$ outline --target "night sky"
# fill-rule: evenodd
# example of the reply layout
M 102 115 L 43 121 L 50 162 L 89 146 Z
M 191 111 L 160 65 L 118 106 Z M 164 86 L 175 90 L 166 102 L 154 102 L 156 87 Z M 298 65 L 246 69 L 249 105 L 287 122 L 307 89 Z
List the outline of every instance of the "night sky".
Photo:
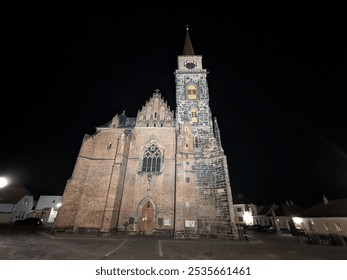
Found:
M 189 24 L 190 36 L 196 55 L 203 55 L 203 67 L 209 71 L 208 82 L 212 115 L 218 119 L 223 147 L 227 157 L 233 195 L 243 194 L 247 201 L 257 204 L 281 203 L 288 199 L 305 207 L 321 201 L 323 193 L 328 199 L 347 197 L 347 109 L 345 98 L 346 92 L 346 15 L 341 7 L 330 1 L 323 6 L 300 3 L 300 6 L 265 6 L 254 7 L 249 3 L 242 7 L 231 3 L 229 8 L 211 0 L 194 3 L 164 2 L 160 5 L 147 1 L 143 2 L 129 1 L 127 7 L 115 4 L 65 4 L 61 1 L 48 4 L 48 2 L 23 4 L 3 10 L 10 18 L 3 27 L 4 31 L 2 35 L 4 67 L 1 117 L 0 176 L 6 176 L 13 185 L 25 186 L 37 199 L 39 195 L 62 195 L 67 181 L 71 176 L 84 135 L 95 133 L 95 127 L 102 125 L 125 110 L 127 117 L 134 117 L 158 87 L 173 111 L 175 107 L 175 79 L 174 72 L 177 67 L 177 56 L 182 54 L 185 35 L 185 25 Z

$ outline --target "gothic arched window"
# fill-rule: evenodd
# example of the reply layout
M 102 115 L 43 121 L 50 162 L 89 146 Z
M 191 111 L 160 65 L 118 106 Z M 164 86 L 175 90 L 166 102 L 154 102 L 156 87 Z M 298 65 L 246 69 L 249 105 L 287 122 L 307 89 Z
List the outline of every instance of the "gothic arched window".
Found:
M 143 156 L 142 165 L 141 171 L 146 172 L 160 172 L 161 160 L 161 153 L 158 147 L 155 143 L 151 143 L 151 144 L 145 151 Z

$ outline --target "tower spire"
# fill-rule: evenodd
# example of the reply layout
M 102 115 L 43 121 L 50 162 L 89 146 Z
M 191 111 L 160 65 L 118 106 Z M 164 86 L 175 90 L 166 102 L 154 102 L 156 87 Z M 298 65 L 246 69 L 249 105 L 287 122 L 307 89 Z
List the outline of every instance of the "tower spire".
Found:
M 189 33 L 189 25 L 186 25 L 186 33 L 185 42 L 184 44 L 183 55 L 192 56 L 196 55 L 194 53 L 194 52 L 190 38 Z

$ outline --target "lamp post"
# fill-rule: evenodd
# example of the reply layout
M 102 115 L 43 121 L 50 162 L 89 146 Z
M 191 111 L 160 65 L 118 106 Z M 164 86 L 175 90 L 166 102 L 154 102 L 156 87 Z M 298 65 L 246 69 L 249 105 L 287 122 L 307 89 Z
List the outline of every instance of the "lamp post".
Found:
M 4 177 L 0 177 L 0 189 L 6 187 L 8 184 L 8 180 Z

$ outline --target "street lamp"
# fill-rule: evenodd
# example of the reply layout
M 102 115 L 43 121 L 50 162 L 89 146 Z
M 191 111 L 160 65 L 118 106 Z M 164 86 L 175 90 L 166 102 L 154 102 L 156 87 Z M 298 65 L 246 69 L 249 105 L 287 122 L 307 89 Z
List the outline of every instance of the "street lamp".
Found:
M 6 178 L 2 177 L 0 177 L 0 189 L 6 187 L 8 183 L 8 180 Z
M 292 219 L 296 227 L 296 225 L 301 225 L 301 224 L 303 220 L 302 218 L 298 217 L 293 217 Z

